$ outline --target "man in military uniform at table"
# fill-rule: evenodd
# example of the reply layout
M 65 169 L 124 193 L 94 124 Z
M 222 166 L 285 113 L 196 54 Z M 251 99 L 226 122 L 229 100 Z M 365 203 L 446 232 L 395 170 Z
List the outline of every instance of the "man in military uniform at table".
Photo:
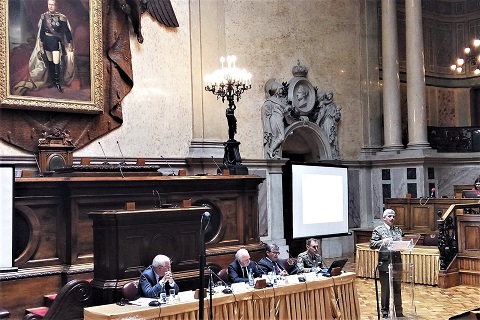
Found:
M 311 238 L 306 241 L 306 248 L 307 250 L 299 254 L 297 258 L 297 265 L 298 273 L 309 272 L 315 272 L 319 271 L 323 266 L 322 257 L 319 251 L 319 240 L 317 239 Z

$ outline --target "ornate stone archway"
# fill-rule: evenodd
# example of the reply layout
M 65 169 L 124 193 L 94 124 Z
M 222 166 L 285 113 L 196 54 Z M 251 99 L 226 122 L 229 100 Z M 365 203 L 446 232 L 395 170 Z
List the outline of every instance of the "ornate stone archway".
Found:
M 298 154 L 303 156 L 305 162 L 316 162 L 320 160 L 332 159 L 332 154 L 329 142 L 324 132 L 316 124 L 309 122 L 306 123 L 299 121 L 293 123 L 285 129 L 285 139 L 280 148 L 279 153 L 285 158 L 284 154 Z
M 337 130 L 341 115 L 340 109 L 333 100 L 333 91 L 320 91 L 310 83 L 306 77 L 309 70 L 298 63 L 292 70 L 293 77 L 287 82 L 281 82 L 271 78 L 265 85 L 265 92 L 266 100 L 261 107 L 264 132 L 264 157 L 270 159 L 290 158 L 284 154 L 303 155 L 302 161 L 311 162 L 316 162 L 323 159 L 340 159 L 338 144 L 338 134 Z

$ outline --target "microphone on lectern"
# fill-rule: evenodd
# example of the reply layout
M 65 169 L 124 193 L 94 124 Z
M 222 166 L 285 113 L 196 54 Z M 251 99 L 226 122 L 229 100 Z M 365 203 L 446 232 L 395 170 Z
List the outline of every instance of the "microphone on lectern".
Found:
M 161 208 L 162 207 L 162 203 L 160 195 L 158 191 L 159 190 L 154 190 L 157 195 L 158 199 L 158 204 L 159 204 L 158 208 Z
M 172 171 L 172 175 L 171 173 L 172 176 L 176 176 L 176 175 L 173 169 L 167 160 L 162 156 L 161 157 L 164 161 L 165 159 L 165 161 L 169 167 Z
M 122 157 L 122 162 L 120 162 L 120 165 L 125 165 L 126 163 L 124 156 L 120 147 L 120 145 L 118 141 L 116 141 L 118 148 Z M 123 177 L 123 172 L 122 175 Z
M 211 156 L 211 157 L 217 168 L 217 175 L 221 175 L 222 173 L 222 171 L 218 164 L 216 162 L 213 156 Z
M 108 165 L 109 165 L 109 163 L 103 148 L 99 140 L 98 143 L 99 144 L 105 159 L 105 160 L 106 161 L 101 164 Z
M 155 190 L 152 190 L 152 192 L 154 199 L 154 208 L 159 208 L 159 206 L 157 206 L 157 197 L 155 193 Z

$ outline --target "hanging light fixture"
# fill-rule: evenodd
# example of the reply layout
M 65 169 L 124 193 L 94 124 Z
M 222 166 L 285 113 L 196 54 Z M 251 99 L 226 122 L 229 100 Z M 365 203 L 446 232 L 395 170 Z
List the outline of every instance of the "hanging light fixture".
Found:
M 472 72 L 476 75 L 480 75 L 480 39 L 474 39 L 471 47 L 465 47 L 463 51 L 464 55 L 463 57 L 459 57 L 454 64 L 450 65 L 452 70 L 459 74 L 463 73 L 468 74 L 466 73 Z

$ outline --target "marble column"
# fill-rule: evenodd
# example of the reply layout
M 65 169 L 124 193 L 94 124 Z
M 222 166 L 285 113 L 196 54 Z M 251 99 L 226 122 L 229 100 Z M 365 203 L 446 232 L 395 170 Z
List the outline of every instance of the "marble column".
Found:
M 398 44 L 397 29 L 396 6 L 396 0 L 382 0 L 381 6 L 382 12 L 382 55 L 383 77 L 383 92 L 384 124 L 384 138 L 385 136 L 384 150 L 388 150 L 403 149 L 401 138 L 401 123 L 400 100 L 400 86 L 398 60 Z
M 421 1 L 415 0 L 405 0 L 406 24 L 406 53 L 407 75 L 407 92 L 408 114 L 408 135 L 409 141 L 407 147 L 409 149 L 422 149 L 430 147 L 427 138 L 427 118 L 425 100 L 425 73 L 424 64 L 422 14 L 422 5 Z

